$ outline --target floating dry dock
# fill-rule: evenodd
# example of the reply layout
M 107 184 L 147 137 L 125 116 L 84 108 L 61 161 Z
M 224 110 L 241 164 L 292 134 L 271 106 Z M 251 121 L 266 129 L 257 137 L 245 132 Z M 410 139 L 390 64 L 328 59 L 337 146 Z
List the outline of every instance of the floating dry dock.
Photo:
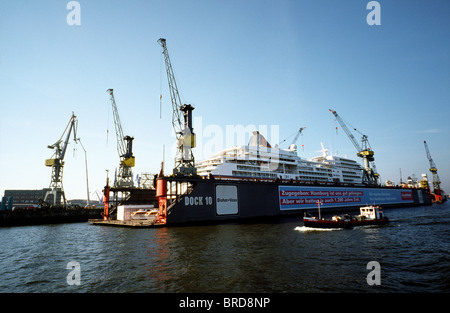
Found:
M 126 221 L 116 220 L 91 219 L 87 222 L 93 225 L 108 226 L 124 227 L 137 228 L 144 228 L 161 227 L 166 225 L 164 224 L 158 223 L 157 221 L 151 220 L 130 220 Z
M 185 223 L 236 221 L 267 217 L 268 218 L 285 215 L 302 214 L 306 211 L 317 211 L 317 201 L 322 203 L 323 211 L 334 210 L 346 210 L 367 205 L 381 205 L 385 207 L 407 207 L 423 205 L 432 205 L 426 189 L 375 187 L 337 183 L 310 183 L 291 180 L 278 180 L 267 181 L 260 180 L 224 179 L 214 178 L 210 179 L 198 178 L 159 177 L 157 181 L 157 187 L 156 196 L 159 201 L 160 219 L 170 225 Z
M 367 205 L 381 205 L 385 207 L 408 207 L 422 205 L 432 205 L 426 189 L 357 186 L 346 184 L 307 183 L 303 182 L 275 180 L 271 181 L 196 177 L 157 177 L 156 193 L 158 212 L 154 219 L 148 220 L 119 220 L 112 218 L 109 205 L 105 205 L 104 220 L 89 220 L 91 224 L 97 225 L 131 227 L 135 228 L 168 226 L 195 223 L 218 223 L 263 218 L 272 218 L 285 215 L 302 214 L 306 211 L 316 211 L 318 200 L 324 212 L 330 210 L 346 210 Z

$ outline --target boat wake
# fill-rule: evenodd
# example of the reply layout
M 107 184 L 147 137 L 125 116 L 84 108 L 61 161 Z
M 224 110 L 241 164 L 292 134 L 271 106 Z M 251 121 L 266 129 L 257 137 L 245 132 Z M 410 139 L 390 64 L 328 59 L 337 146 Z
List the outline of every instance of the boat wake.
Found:
M 343 230 L 339 228 L 316 228 L 301 226 L 302 227 L 298 226 L 294 228 L 294 230 L 302 232 L 306 232 L 323 231 L 330 231 Z

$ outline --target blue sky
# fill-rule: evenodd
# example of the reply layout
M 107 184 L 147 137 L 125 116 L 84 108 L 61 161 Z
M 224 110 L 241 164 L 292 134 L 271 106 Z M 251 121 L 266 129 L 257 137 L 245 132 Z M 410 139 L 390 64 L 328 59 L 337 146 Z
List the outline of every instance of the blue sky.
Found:
M 339 126 L 328 109 L 335 109 L 341 117 L 368 137 L 375 154 L 375 162 L 383 180 L 399 181 L 400 167 L 405 181 L 408 175 L 430 174 L 423 141 L 427 141 L 445 190 L 450 192 L 450 107 L 450 2 L 444 0 L 380 1 L 381 25 L 368 26 L 367 21 L 367 0 L 299 0 L 155 1 L 79 0 L 81 25 L 68 25 L 66 19 L 71 10 L 66 9 L 67 1 L 39 1 L 1 0 L 0 8 L 0 195 L 6 189 L 42 189 L 50 184 L 51 169 L 44 166 L 44 160 L 53 154 L 47 146 L 59 139 L 73 111 L 78 117 L 78 133 L 88 154 L 90 191 L 102 190 L 106 180 L 106 168 L 112 173 L 118 165 L 113 119 L 107 89 L 113 88 L 124 132 L 134 137 L 135 173 L 158 172 L 165 144 L 167 173 L 173 166 L 173 143 L 170 97 L 158 38 L 165 37 L 183 102 L 194 104 L 194 131 L 200 135 L 200 148 L 193 149 L 197 159 L 206 158 L 214 147 L 210 141 L 229 125 L 278 127 L 280 141 L 290 136 L 303 126 L 307 127 L 297 143 L 304 146 L 298 154 L 306 158 L 317 156 L 321 141 L 333 152 L 356 159 L 356 150 Z M 64 186 L 68 198 L 86 198 L 83 149 L 71 142 L 65 159 Z M 161 120 L 159 93 L 163 94 Z

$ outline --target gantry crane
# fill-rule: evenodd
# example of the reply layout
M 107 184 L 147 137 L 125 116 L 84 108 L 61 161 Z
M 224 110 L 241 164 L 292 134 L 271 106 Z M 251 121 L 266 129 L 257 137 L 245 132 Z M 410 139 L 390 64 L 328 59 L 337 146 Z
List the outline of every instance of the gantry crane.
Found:
M 447 198 L 442 196 L 442 192 L 440 186 L 441 182 L 438 175 L 436 166 L 433 160 L 429 151 L 428 146 L 426 141 L 424 141 L 424 144 L 426 152 L 427 157 L 430 165 L 430 169 L 429 169 L 432 174 L 433 180 L 432 179 L 433 189 L 434 199 L 432 199 L 432 201 L 438 203 L 442 203 Z
M 64 159 L 72 130 L 74 134 L 74 141 L 77 142 L 76 134 L 77 126 L 77 121 L 76 117 L 73 112 L 72 115 L 67 126 L 59 140 L 52 145 L 48 145 L 48 149 L 54 149 L 54 153 L 51 158 L 45 160 L 45 166 L 52 168 L 51 182 L 49 186 L 50 190 L 46 192 L 43 201 L 50 204 L 57 205 L 61 204 L 61 197 L 65 206 L 67 203 L 63 187 L 63 177 Z M 63 138 L 67 131 L 66 137 L 63 143 Z M 54 196 L 53 197 L 50 203 L 50 196 Z
M 364 166 L 363 178 L 362 182 L 371 185 L 379 185 L 379 175 L 376 170 L 376 167 L 374 163 L 374 152 L 371 148 L 366 135 L 360 133 L 362 136 L 362 144 L 361 146 L 347 127 L 345 122 L 342 119 L 337 113 L 336 111 L 329 109 L 330 112 L 334 115 L 355 147 L 358 151 L 357 156 L 362 158 Z
M 157 41 L 162 47 L 166 67 L 166 71 L 171 99 L 172 105 L 172 123 L 177 139 L 177 153 L 175 159 L 175 167 L 173 171 L 173 175 L 196 175 L 196 172 L 194 156 L 192 150 L 196 145 L 195 136 L 192 126 L 192 112 L 195 108 L 189 104 L 182 104 L 179 93 L 166 44 L 166 39 L 161 38 Z M 181 120 L 181 113 L 184 118 L 184 124 Z
M 114 187 L 134 187 L 132 169 L 135 165 L 135 158 L 132 151 L 132 142 L 134 138 L 130 136 L 124 136 L 113 92 L 113 89 L 108 89 L 107 91 L 110 95 L 114 120 L 117 142 L 117 150 L 120 158 L 119 171 L 117 178 L 115 182 Z

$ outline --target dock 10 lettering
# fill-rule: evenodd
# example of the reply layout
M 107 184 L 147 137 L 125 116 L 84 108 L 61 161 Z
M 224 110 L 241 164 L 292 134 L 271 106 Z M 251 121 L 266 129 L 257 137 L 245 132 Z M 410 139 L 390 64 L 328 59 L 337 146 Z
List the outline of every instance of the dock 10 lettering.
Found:
M 212 205 L 213 201 L 213 198 L 211 197 L 205 196 L 207 197 L 199 196 L 185 196 L 185 206 L 191 206 L 208 205 Z

